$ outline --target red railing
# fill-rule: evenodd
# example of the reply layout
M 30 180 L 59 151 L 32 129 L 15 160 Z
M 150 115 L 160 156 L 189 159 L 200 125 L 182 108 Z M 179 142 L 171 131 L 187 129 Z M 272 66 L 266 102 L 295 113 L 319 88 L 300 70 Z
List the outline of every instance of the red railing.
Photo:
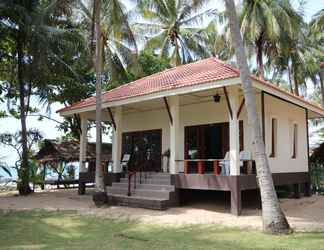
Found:
M 196 164 L 191 164 L 191 166 L 196 168 L 196 173 L 199 174 L 205 174 L 205 167 L 207 162 L 211 162 L 212 164 L 212 171 L 213 175 L 220 175 L 221 173 L 221 164 L 219 164 L 225 160 L 223 159 L 187 159 L 183 160 L 177 160 L 184 163 L 184 174 L 189 174 L 189 163 L 192 162 Z M 252 169 L 252 164 L 254 160 L 242 160 L 240 161 L 247 164 L 244 168 L 243 174 L 255 174 L 253 168 Z M 227 174 L 229 175 L 229 171 Z

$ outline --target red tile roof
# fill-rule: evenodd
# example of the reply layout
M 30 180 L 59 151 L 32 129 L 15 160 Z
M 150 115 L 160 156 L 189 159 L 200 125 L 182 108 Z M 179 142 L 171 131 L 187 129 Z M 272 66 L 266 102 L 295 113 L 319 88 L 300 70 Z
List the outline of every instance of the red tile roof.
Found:
M 239 77 L 239 71 L 238 69 L 215 58 L 209 58 L 203 60 L 175 67 L 137 80 L 120 86 L 102 94 L 102 100 L 103 103 L 122 100 L 127 98 L 145 95 L 167 90 L 202 84 L 219 80 L 228 79 Z M 94 96 L 59 110 L 56 112 L 61 112 L 84 108 L 95 105 L 96 98 Z M 263 84 L 295 98 L 305 103 L 321 109 L 320 107 L 309 102 L 302 98 L 289 93 L 266 81 L 260 79 L 252 75 L 251 77 Z
M 139 96 L 172 89 L 201 84 L 218 80 L 234 78 L 235 77 L 239 77 L 239 71 L 227 64 L 214 58 L 206 59 L 172 68 L 166 70 L 134 81 L 120 86 L 104 93 L 103 92 L 102 99 L 103 103 L 125 99 L 131 97 Z M 78 109 L 90 106 L 95 105 L 95 97 L 91 97 L 86 99 L 65 108 L 59 110 L 56 112 L 62 112 L 64 111 Z

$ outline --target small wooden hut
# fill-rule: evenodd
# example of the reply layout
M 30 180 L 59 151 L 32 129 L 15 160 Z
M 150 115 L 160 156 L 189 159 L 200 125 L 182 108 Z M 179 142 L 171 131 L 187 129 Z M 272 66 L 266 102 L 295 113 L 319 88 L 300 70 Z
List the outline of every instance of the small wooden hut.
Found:
M 73 179 L 63 180 L 62 175 L 58 170 L 58 166 L 62 166 L 62 163 L 65 167 L 68 163 L 79 162 L 80 152 L 80 145 L 78 141 L 62 141 L 45 139 L 42 144 L 42 145 L 37 153 L 34 157 L 37 161 L 37 162 L 43 166 L 43 176 L 45 184 L 54 184 L 58 186 L 61 184 L 78 184 L 78 180 L 74 178 Z M 88 143 L 87 146 L 86 161 L 88 164 L 87 172 L 95 172 L 96 148 L 95 143 Z M 102 143 L 102 162 L 107 166 L 109 161 L 111 161 L 111 155 L 112 147 L 111 143 Z M 58 175 L 58 179 L 55 181 L 45 181 L 46 173 L 46 168 L 50 168 L 55 171 Z

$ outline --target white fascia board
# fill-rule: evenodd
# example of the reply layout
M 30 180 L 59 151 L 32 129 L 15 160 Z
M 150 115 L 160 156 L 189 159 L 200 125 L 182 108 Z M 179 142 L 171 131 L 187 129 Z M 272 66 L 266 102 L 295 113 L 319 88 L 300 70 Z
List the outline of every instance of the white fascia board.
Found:
M 160 98 L 177 95 L 181 95 L 196 92 L 218 88 L 225 86 L 229 86 L 239 84 L 241 82 L 239 77 L 235 77 L 235 78 L 220 80 L 207 83 L 198 84 L 190 86 L 184 87 L 179 87 L 175 89 L 171 89 L 157 92 L 155 93 L 138 96 L 126 98 L 124 99 L 110 102 L 106 102 L 102 104 L 102 108 L 113 107 L 136 103 Z M 60 113 L 61 116 L 71 116 L 71 115 L 95 110 L 95 105 L 94 105 L 83 108 L 65 111 Z
M 319 117 L 324 117 L 324 111 L 319 107 L 306 103 L 299 99 L 289 95 L 277 89 L 270 86 L 268 86 L 255 80 L 253 80 L 253 85 L 254 87 L 269 93 L 283 99 L 302 107 L 311 111 L 319 115 Z

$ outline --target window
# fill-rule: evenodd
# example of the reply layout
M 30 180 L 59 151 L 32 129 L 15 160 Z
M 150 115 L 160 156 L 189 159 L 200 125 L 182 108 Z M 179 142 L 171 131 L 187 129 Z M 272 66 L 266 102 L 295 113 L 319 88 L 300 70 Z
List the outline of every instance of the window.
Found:
M 298 138 L 298 126 L 295 122 L 293 125 L 293 138 L 292 145 L 293 143 L 292 152 L 292 158 L 295 159 L 297 158 L 297 154 Z
M 273 157 L 272 158 L 276 157 L 277 153 L 277 131 L 278 123 L 276 118 L 272 118 L 271 121 L 271 152 L 269 157 Z

